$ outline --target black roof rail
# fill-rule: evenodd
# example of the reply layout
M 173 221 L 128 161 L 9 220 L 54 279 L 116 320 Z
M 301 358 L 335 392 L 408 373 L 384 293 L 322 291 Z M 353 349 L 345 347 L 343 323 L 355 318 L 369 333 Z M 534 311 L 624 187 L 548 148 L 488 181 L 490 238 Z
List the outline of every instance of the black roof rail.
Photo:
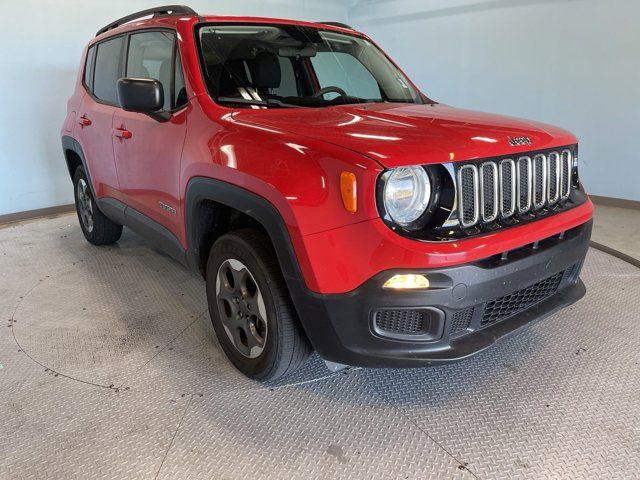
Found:
M 328 21 L 325 21 L 321 22 L 317 22 L 323 24 L 347 29 L 351 30 L 355 30 L 354 28 L 346 24 L 338 22 Z
M 193 15 L 198 15 L 194 10 L 187 6 L 181 5 L 167 5 L 143 10 L 123 17 L 107 25 L 99 30 L 96 34 L 96 37 L 108 31 L 126 23 L 141 18 L 152 15 L 155 16 L 180 14 Z

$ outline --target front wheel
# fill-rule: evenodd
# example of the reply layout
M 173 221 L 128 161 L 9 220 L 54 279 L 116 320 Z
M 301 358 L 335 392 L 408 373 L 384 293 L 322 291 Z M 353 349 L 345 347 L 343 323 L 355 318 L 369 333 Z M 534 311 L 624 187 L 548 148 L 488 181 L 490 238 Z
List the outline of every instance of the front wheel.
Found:
M 219 238 L 212 247 L 207 264 L 206 285 L 209 310 L 215 333 L 227 357 L 240 371 L 250 378 L 262 381 L 272 380 L 294 371 L 304 364 L 311 352 L 311 347 L 300 325 L 269 239 L 266 235 L 250 228 L 227 234 Z

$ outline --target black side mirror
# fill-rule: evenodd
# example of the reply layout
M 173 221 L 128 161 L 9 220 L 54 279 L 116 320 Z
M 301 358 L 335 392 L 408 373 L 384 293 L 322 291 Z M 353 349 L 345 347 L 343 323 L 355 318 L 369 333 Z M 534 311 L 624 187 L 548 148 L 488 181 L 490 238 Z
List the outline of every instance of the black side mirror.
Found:
M 118 98 L 120 105 L 125 111 L 129 111 L 150 114 L 156 114 L 162 110 L 164 102 L 164 96 L 163 87 L 159 80 L 142 78 L 120 78 L 117 83 Z

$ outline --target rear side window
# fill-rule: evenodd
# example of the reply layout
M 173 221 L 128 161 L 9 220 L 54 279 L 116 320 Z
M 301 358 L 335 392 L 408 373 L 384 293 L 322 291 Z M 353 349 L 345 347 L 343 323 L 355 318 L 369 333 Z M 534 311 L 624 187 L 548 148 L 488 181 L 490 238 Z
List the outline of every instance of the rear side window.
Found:
M 84 74 L 84 83 L 87 88 L 91 91 L 93 90 L 93 75 L 92 75 L 95 56 L 96 51 L 96 47 L 92 46 L 88 50 Z
M 95 63 L 93 85 L 93 93 L 99 99 L 105 102 L 113 104 L 117 104 L 117 81 L 119 77 L 120 63 L 120 55 L 123 39 L 123 37 L 117 37 L 98 44 L 95 59 Z
M 162 84 L 164 93 L 164 111 L 173 109 L 172 88 L 174 80 L 173 56 L 175 37 L 172 33 L 155 31 L 135 34 L 130 35 L 127 63 L 126 76 L 137 78 L 149 78 L 157 80 Z

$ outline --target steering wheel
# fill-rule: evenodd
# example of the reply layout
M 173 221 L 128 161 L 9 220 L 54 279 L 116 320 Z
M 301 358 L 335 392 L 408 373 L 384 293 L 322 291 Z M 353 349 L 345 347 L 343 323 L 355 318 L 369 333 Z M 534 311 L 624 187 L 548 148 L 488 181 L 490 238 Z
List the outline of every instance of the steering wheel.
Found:
M 337 86 L 329 86 L 322 88 L 314 93 L 312 96 L 314 98 L 319 98 L 324 96 L 325 94 L 330 93 L 336 93 L 340 95 L 341 96 L 347 96 L 347 93 L 341 88 Z

